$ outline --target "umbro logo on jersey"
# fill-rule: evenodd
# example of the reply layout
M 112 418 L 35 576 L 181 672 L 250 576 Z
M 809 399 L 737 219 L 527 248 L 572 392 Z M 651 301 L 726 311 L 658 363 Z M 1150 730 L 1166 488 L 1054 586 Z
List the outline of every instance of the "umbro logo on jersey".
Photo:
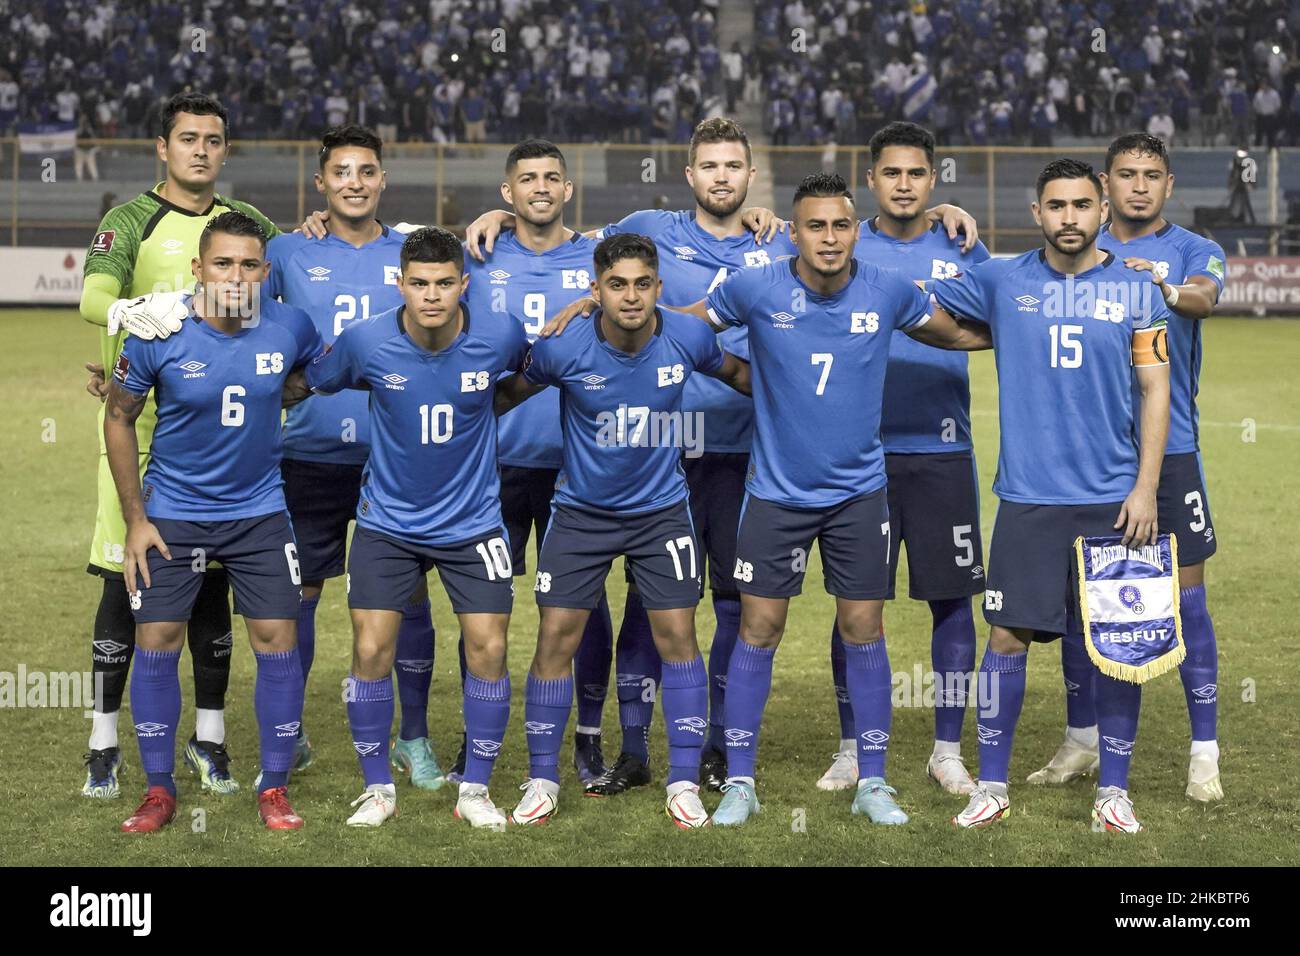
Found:
M 492 280 L 490 284 L 497 285 L 504 285 L 511 274 L 504 270 L 500 269 L 495 269 L 488 273 L 489 276 Z
M 381 378 L 386 383 L 386 387 L 392 390 L 404 390 L 404 385 L 409 379 L 396 373 L 389 373 Z
M 1128 741 L 1109 736 L 1103 736 L 1102 739 L 1108 744 L 1109 748 L 1119 753 L 1126 753 L 1130 751 L 1133 745 L 1133 741 Z
M 379 742 L 354 742 L 354 748 L 359 756 L 368 756 L 378 751 L 380 744 Z
M 1037 306 L 1042 301 L 1030 295 L 1026 294 L 1018 297 L 1014 300 L 1021 304 L 1018 311 L 1029 312 L 1038 312 Z
M 433 661 L 428 659 L 409 659 L 407 660 L 398 660 L 397 664 L 400 670 L 407 673 L 428 673 L 432 671 Z
M 314 266 L 305 270 L 311 277 L 310 281 L 314 282 L 319 281 L 328 281 L 331 270 L 322 266 Z
M 776 328 L 792 328 L 796 317 L 788 313 L 783 311 L 773 314 L 771 317 Z
M 495 755 L 502 745 L 500 741 L 485 740 L 476 738 L 472 741 L 475 754 L 484 757 L 491 757 Z
M 674 247 L 674 251 L 678 258 L 688 259 L 699 254 L 696 250 L 688 246 L 680 246 Z
M 152 722 L 143 722 L 135 725 L 138 736 L 149 737 L 161 736 L 163 731 L 168 730 L 168 725 L 162 723 Z
M 585 384 L 586 390 L 600 390 L 604 388 L 605 377 L 593 373 L 580 380 Z
M 527 734 L 535 735 L 546 733 L 554 728 L 556 724 L 537 721 L 527 721 L 524 726 Z
M 172 238 L 160 244 L 160 248 L 164 250 L 164 254 L 169 255 L 178 254 L 183 251 L 185 244 L 179 240 Z
M 861 738 L 869 744 L 878 749 L 888 741 L 890 737 L 889 733 L 879 729 L 874 729 L 861 733 Z
M 199 362 L 195 360 L 190 360 L 179 365 L 179 367 L 184 373 L 183 378 L 190 379 L 203 377 L 207 374 L 201 371 L 206 368 L 206 363 Z

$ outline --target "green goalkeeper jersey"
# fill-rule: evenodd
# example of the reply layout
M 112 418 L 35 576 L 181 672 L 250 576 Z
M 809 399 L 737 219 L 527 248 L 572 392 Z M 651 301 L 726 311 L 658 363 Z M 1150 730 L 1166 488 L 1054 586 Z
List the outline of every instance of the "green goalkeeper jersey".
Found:
M 279 229 L 251 205 L 216 195 L 207 211 L 195 213 L 170 203 L 159 195 L 160 185 L 105 213 L 85 259 L 84 273 L 86 277 L 98 274 L 111 276 L 120 283 L 121 297 L 128 298 L 152 292 L 177 291 L 194 287 L 190 261 L 198 254 L 199 236 L 210 219 L 232 209 L 244 213 L 258 221 L 270 238 L 279 234 Z M 121 350 L 125 331 L 113 336 L 104 333 L 101 340 L 101 356 L 106 374 L 110 374 Z

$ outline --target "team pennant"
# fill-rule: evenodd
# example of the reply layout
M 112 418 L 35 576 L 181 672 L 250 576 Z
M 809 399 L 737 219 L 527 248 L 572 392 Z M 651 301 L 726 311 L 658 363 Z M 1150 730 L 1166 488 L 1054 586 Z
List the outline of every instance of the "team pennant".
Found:
M 1081 616 L 1085 641 L 1090 658 L 1102 673 L 1116 679 L 1141 684 L 1179 666 L 1186 654 L 1179 614 L 1177 547 L 1174 535 L 1161 534 L 1154 545 L 1125 547 L 1120 536 L 1078 537 L 1075 544 Z

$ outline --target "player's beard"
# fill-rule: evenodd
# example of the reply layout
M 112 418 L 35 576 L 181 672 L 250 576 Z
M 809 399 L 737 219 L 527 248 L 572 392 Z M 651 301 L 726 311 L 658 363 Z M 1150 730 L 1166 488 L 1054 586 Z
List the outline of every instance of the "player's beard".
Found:
M 1074 256 L 1087 249 L 1095 243 L 1099 230 L 1095 230 L 1090 233 L 1080 230 L 1075 230 L 1072 235 L 1077 235 L 1083 240 L 1077 249 L 1071 250 L 1063 247 L 1058 240 L 1061 232 L 1044 236 L 1048 242 L 1057 252 L 1067 256 Z
M 715 200 L 707 190 L 702 195 L 697 193 L 695 197 L 699 206 L 710 215 L 719 219 L 724 219 L 730 216 L 743 207 L 747 196 L 747 189 L 738 189 L 733 191 L 731 197 L 724 201 Z
M 1120 216 L 1129 223 L 1140 225 L 1144 225 L 1154 221 L 1162 215 L 1162 206 L 1152 202 L 1147 209 L 1134 212 L 1120 212 L 1116 209 Z
M 832 278 L 841 275 L 849 268 L 852 261 L 852 255 L 845 255 L 840 266 L 835 268 L 830 268 L 823 264 L 821 260 L 815 256 L 810 260 L 805 259 L 805 264 L 808 264 L 812 271 L 823 277 Z
M 524 204 L 523 209 L 517 208 L 513 211 L 519 220 L 523 221 L 536 228 L 544 228 L 550 226 L 562 215 L 564 204 L 562 198 L 554 201 L 551 207 L 551 212 L 544 218 L 540 218 L 530 205 Z

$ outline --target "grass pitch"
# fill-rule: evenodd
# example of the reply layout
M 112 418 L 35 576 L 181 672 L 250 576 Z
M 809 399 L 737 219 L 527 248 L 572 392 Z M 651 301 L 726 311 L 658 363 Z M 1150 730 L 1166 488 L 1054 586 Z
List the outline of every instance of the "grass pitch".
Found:
M 132 837 L 116 832 L 144 789 L 135 744 L 124 735 L 123 799 L 99 803 L 79 796 L 89 724 L 82 707 L 16 707 L 12 696 L 0 704 L 0 862 L 37 865 L 480 864 L 519 865 L 856 865 L 957 864 L 1118 865 L 1295 864 L 1300 858 L 1297 739 L 1300 707 L 1293 615 L 1300 588 L 1297 475 L 1300 470 L 1300 323 L 1215 317 L 1206 323 L 1202 405 L 1202 444 L 1220 550 L 1208 567 L 1208 593 L 1220 645 L 1220 733 L 1226 802 L 1207 808 L 1183 798 L 1189 731 L 1181 683 L 1170 674 L 1147 686 L 1130 790 L 1148 832 L 1132 840 L 1091 832 L 1092 780 L 1049 791 L 1015 783 L 1048 759 L 1063 733 L 1064 705 L 1057 646 L 1035 648 L 1012 768 L 1012 816 L 986 832 L 960 833 L 946 822 L 964 801 L 942 794 L 924 776 L 934 722 L 930 710 L 910 705 L 896 707 L 888 776 L 913 821 L 904 828 L 877 828 L 849 815 L 850 795 L 815 790 L 839 736 L 827 655 L 833 609 L 817 567 L 810 568 L 804 595 L 795 601 L 778 661 L 759 763 L 761 814 L 741 831 L 680 833 L 664 818 L 659 785 L 607 800 L 584 799 L 567 762 L 560 815 L 546 828 L 497 834 L 474 832 L 451 816 L 454 788 L 423 794 L 398 781 L 400 817 L 376 832 L 351 830 L 342 825 L 362 786 L 339 693 L 351 652 L 345 597 L 340 581 L 328 584 L 318 614 L 318 647 L 304 718 L 318 755 L 314 766 L 292 780 L 292 799 L 308 826 L 297 833 L 269 833 L 260 826 L 250 785 L 256 772 L 257 738 L 252 707 L 253 661 L 238 622 L 227 724 L 234 773 L 246 789 L 234 798 L 203 795 L 178 760 L 179 814 L 175 824 L 155 837 Z M 82 389 L 82 363 L 98 355 L 93 332 L 71 309 L 0 312 L 6 413 L 0 424 L 0 487 L 7 538 L 0 555 L 0 672 L 50 673 L 86 671 L 99 580 L 84 573 L 94 510 L 95 403 Z M 497 805 L 512 808 L 526 770 L 522 695 L 538 618 L 523 577 L 511 629 L 512 723 L 492 786 Z M 429 716 L 435 747 L 445 767 L 454 755 L 460 726 L 455 621 L 435 578 L 434 611 L 438 646 Z M 996 502 L 990 490 L 997 449 L 996 387 L 990 354 L 972 357 L 973 409 L 987 545 Z M 896 675 L 929 669 L 929 615 L 925 606 L 902 599 L 887 608 L 890 657 Z M 605 710 L 606 756 L 617 755 L 617 707 L 611 696 Z M 188 653 L 180 666 L 186 704 L 180 733 L 193 731 Z M 700 642 L 707 647 L 714 623 L 707 599 L 698 612 Z M 666 766 L 661 725 L 655 728 L 651 755 L 657 772 Z M 974 726 L 968 715 L 963 749 L 974 770 Z M 622 574 L 610 577 L 611 605 L 622 607 Z M 977 612 L 980 654 L 988 634 Z

